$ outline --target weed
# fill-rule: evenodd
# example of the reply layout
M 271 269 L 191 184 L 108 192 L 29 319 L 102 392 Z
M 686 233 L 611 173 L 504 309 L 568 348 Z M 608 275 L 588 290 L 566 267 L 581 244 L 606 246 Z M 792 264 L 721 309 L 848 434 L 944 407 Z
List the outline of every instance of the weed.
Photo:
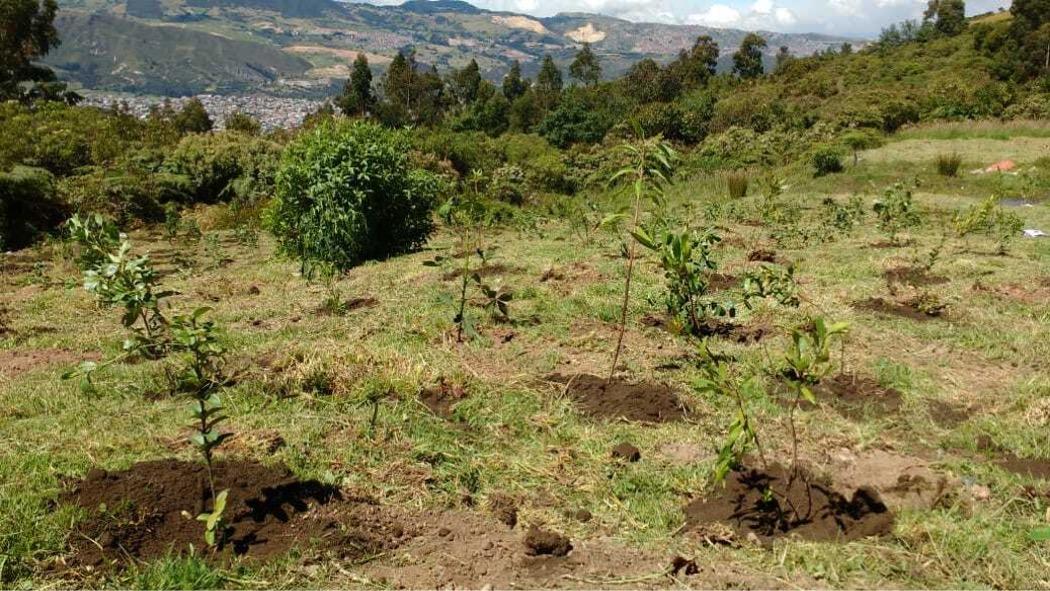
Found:
M 863 221 L 866 213 L 863 200 L 859 195 L 854 195 L 843 205 L 829 197 L 822 201 L 823 226 L 832 228 L 847 235 L 858 225 Z
M 957 177 L 962 163 L 962 158 L 960 154 L 956 153 L 938 154 L 935 160 L 935 167 L 939 175 L 947 177 Z
M 728 194 L 731 199 L 739 199 L 746 196 L 749 188 L 749 174 L 745 171 L 732 171 L 726 174 L 725 178 Z
M 813 154 L 811 158 L 811 163 L 814 170 L 814 176 L 818 177 L 843 171 L 842 156 L 838 148 L 828 146 L 824 146 L 817 149 Z

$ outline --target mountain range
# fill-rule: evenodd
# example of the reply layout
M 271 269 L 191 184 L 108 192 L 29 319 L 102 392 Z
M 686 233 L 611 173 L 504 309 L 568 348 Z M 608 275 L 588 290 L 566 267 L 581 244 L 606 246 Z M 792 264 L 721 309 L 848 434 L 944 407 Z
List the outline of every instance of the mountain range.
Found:
M 56 23 L 62 42 L 45 60 L 62 78 L 86 89 L 169 96 L 256 92 L 310 97 L 331 93 L 348 75 L 348 66 L 361 51 L 380 72 L 398 51 L 415 50 L 419 61 L 444 71 L 462 66 L 475 57 L 484 76 L 498 82 L 515 59 L 520 61 L 526 74 L 534 74 L 546 53 L 566 67 L 584 41 L 599 55 L 605 76 L 616 76 L 644 57 L 666 62 L 706 33 L 715 39 L 723 50 L 719 66 L 725 69 L 746 31 L 695 26 L 632 22 L 607 16 L 569 12 L 546 18 L 484 10 L 459 0 L 410 0 L 397 7 L 331 0 L 60 0 L 60 11 Z M 782 45 L 797 55 L 806 55 L 853 40 L 825 35 L 760 32 L 767 41 L 769 62 Z

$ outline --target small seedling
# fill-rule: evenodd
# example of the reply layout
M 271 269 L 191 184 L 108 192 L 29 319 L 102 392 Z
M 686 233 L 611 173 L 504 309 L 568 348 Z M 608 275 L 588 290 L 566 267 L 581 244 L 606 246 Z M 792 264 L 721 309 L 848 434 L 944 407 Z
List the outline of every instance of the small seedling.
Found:
M 75 215 L 67 221 L 67 231 L 70 238 L 81 249 L 75 261 L 81 271 L 85 271 L 98 268 L 107 263 L 110 253 L 114 252 L 125 238 L 111 221 L 99 214 L 88 214 L 84 216 Z
M 953 223 L 957 234 L 961 239 L 973 234 L 984 234 L 994 237 L 997 242 L 997 252 L 1002 255 L 1007 253 L 1008 244 L 1020 235 L 1024 227 L 1023 219 L 1015 213 L 1005 210 L 1001 205 L 1001 200 L 998 195 L 994 195 L 981 202 L 954 216 Z
M 198 308 L 189 315 L 174 316 L 171 325 L 173 345 L 176 350 L 188 354 L 188 362 L 178 375 L 178 386 L 192 397 L 191 410 L 195 432 L 189 440 L 200 453 L 205 463 L 212 502 L 212 511 L 198 515 L 197 519 L 206 523 L 205 538 L 209 546 L 221 545 L 223 528 L 222 517 L 225 506 L 227 490 L 216 493 L 213 470 L 214 452 L 231 434 L 218 432 L 217 426 L 226 418 L 223 414 L 223 405 L 217 391 L 222 385 L 221 370 L 224 362 L 225 350 L 219 339 L 217 327 L 213 321 L 203 319 L 210 308 Z
M 168 323 L 161 310 L 162 301 L 176 292 L 160 290 L 157 274 L 148 256 L 132 257 L 130 243 L 125 237 L 116 251 L 107 255 L 108 259 L 105 263 L 87 270 L 84 274 L 84 288 L 95 295 L 101 305 L 109 307 L 114 306 L 123 307 L 122 324 L 132 331 L 132 336 L 124 341 L 124 352 L 135 352 L 152 359 L 160 358 L 166 351 L 168 343 Z

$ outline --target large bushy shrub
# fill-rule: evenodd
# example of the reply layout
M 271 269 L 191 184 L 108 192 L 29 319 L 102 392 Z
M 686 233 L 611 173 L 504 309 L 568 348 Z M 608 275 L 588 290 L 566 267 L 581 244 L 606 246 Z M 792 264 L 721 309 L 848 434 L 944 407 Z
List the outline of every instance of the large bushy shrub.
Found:
M 186 135 L 178 144 L 165 161 L 165 169 L 172 173 L 184 176 L 192 183 L 194 200 L 204 202 L 226 201 L 234 197 L 248 197 L 250 193 L 269 192 L 280 156 L 280 146 L 268 140 L 236 132 Z
M 29 245 L 42 234 L 51 231 L 64 221 L 68 212 L 59 198 L 56 190 L 54 177 L 46 170 L 21 166 L 16 166 L 9 172 L 0 173 L 0 249 L 18 249 Z
M 164 202 L 187 202 L 192 196 L 192 183 L 184 176 L 163 172 L 155 172 L 135 161 L 122 161 L 108 167 L 90 167 L 81 174 L 64 178 L 59 182 L 60 194 L 74 211 L 103 213 L 111 217 L 121 226 L 137 221 L 158 222 L 164 218 Z
M 409 141 L 402 132 L 390 131 L 372 122 L 324 122 L 311 132 L 301 136 L 286 148 L 276 178 L 276 197 L 268 212 L 267 221 L 283 252 L 304 261 L 322 261 L 344 270 L 366 260 L 382 258 L 412 250 L 424 244 L 433 228 L 432 210 L 440 190 L 438 178 L 428 172 L 410 167 Z

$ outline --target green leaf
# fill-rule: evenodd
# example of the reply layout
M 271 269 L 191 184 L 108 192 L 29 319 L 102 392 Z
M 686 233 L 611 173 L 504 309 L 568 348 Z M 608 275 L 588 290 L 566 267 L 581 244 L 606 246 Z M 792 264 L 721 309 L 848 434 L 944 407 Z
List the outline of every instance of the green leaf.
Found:
M 1050 541 L 1050 527 L 1039 527 L 1041 528 L 1036 528 L 1030 531 L 1028 534 L 1029 539 L 1033 541 L 1042 542 Z

